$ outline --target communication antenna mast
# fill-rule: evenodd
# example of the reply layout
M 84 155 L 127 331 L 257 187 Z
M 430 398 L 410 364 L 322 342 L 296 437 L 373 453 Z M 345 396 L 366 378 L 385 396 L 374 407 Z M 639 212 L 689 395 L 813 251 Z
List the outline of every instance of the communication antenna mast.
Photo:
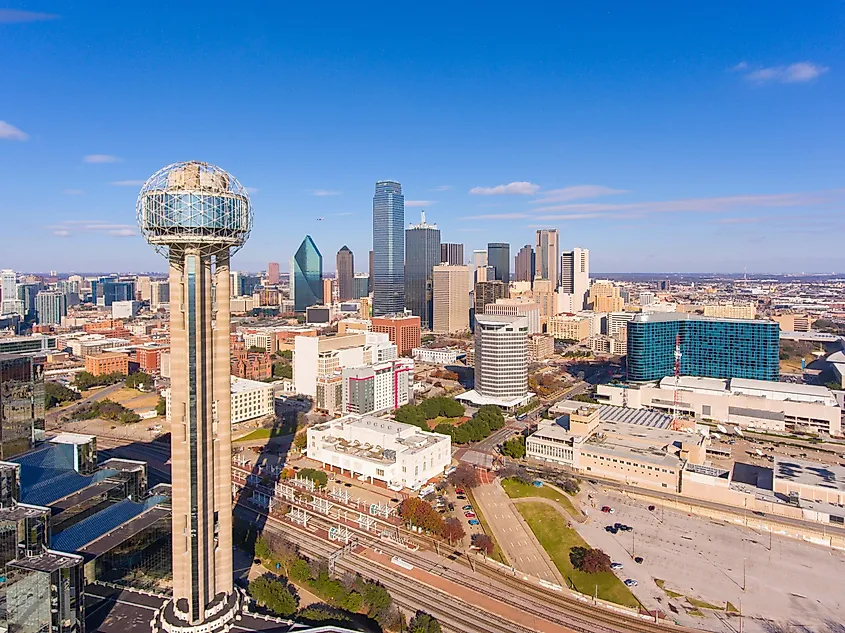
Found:
M 678 416 L 679 393 L 680 364 L 682 353 L 680 347 L 680 335 L 679 332 L 676 336 L 674 352 L 674 383 L 673 406 L 673 425 Z

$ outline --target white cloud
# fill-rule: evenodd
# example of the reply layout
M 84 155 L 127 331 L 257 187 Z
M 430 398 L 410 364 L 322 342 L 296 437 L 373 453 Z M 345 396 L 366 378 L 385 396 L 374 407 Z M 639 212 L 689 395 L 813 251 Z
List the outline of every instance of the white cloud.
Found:
M 259 192 L 259 188 L 255 187 L 244 187 L 245 191 L 249 194 L 256 194 Z
M 66 195 L 70 195 L 75 196 L 84 195 L 84 191 L 80 189 L 65 189 L 61 192 Z
M 5 121 L 0 121 L 0 139 L 21 141 L 25 141 L 29 139 L 29 135 L 13 125 L 10 124 Z
M 745 79 L 756 84 L 780 83 L 784 84 L 797 83 L 804 83 L 814 80 L 829 71 L 829 67 L 824 66 L 807 61 L 780 66 L 762 67 L 751 67 L 745 62 L 736 65 L 731 70 L 742 73 Z
M 114 163 L 122 161 L 119 157 L 113 155 L 103 154 L 91 154 L 83 157 L 83 161 L 87 163 L 97 164 Z
M 563 202 L 580 199 L 589 199 L 604 196 L 624 194 L 629 192 L 628 190 L 614 189 L 609 187 L 598 185 L 580 185 L 546 191 L 542 195 L 541 197 L 531 203 Z
M 313 190 L 312 193 L 315 196 L 321 197 L 330 196 L 334 196 L 341 195 L 342 192 L 333 190 L 327 190 L 319 189 L 317 190 Z
M 475 187 L 469 190 L 469 194 L 474 195 L 533 195 L 540 189 L 539 185 L 534 184 L 526 181 L 518 181 L 492 187 Z
M 0 9 L 0 23 L 4 24 L 25 23 L 57 19 L 60 16 L 53 14 L 11 9 Z
M 144 180 L 124 180 L 120 181 L 116 181 L 110 183 L 114 186 L 127 187 L 138 187 L 142 186 L 145 182 Z
M 453 186 L 449 185 L 441 185 L 434 188 L 433 191 L 439 192 L 451 190 Z
M 425 207 L 430 206 L 436 204 L 436 201 L 426 200 L 405 200 L 405 208 L 414 208 Z
M 98 233 L 118 237 L 128 237 L 137 235 L 137 229 L 134 225 L 126 224 L 117 224 L 96 220 L 68 220 L 57 224 L 44 227 L 55 235 L 61 237 L 70 237 L 77 234 L 88 233 Z
M 65 229 L 55 229 L 54 231 L 53 229 L 53 234 L 60 237 L 69 237 L 71 232 Z
M 461 217 L 464 220 L 506 220 L 525 219 L 531 217 L 533 217 L 526 213 L 502 213 L 500 214 L 485 214 Z

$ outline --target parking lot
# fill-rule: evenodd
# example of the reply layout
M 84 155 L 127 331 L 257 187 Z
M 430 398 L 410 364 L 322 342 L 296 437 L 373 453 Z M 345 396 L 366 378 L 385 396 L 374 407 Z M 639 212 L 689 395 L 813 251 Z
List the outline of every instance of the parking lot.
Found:
M 652 512 L 642 501 L 630 499 L 620 493 L 600 491 L 597 487 L 587 484 L 584 489 L 594 497 L 585 508 L 591 517 L 587 523 L 575 526 L 588 543 L 605 551 L 615 561 L 623 564 L 623 569 L 617 572 L 622 579 L 635 578 L 639 585 L 632 590 L 646 604 L 657 602 L 666 613 L 677 613 L 685 625 L 694 614 L 693 625 L 714 630 L 725 630 L 725 625 L 713 619 L 725 620 L 724 608 L 728 602 L 738 609 L 742 605 L 744 631 L 769 631 L 766 620 L 826 632 L 828 623 L 840 621 L 845 608 L 839 580 L 845 573 L 845 554 L 832 550 L 747 529 L 656 507 Z M 629 525 L 634 529 L 611 534 L 604 528 L 617 522 Z M 685 597 L 722 607 L 722 612 L 692 605 Z M 672 597 L 656 584 L 655 580 L 663 581 L 665 589 L 681 596 Z M 602 505 L 613 507 L 614 514 L 601 513 Z M 736 618 L 731 618 L 730 628 L 737 628 Z M 642 564 L 634 563 L 634 557 L 643 557 Z

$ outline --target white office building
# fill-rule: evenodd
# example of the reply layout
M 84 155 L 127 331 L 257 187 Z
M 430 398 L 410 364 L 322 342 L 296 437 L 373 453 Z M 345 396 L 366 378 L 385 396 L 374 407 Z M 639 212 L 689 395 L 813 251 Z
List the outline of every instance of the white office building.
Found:
M 607 315 L 607 331 L 603 333 L 615 338 L 620 338 L 620 335 L 627 336 L 627 323 L 633 320 L 636 315 L 634 312 L 612 312 Z M 622 335 L 623 330 L 626 332 Z
M 273 386 L 267 383 L 240 378 L 235 376 L 231 376 L 231 423 L 235 424 L 249 420 L 268 416 L 274 414 L 274 399 Z M 169 388 L 160 392 L 166 403 L 166 421 L 171 421 L 171 396 Z
M 447 365 L 453 365 L 457 362 L 459 358 L 463 358 L 467 355 L 464 350 L 455 348 L 412 348 L 412 355 L 415 360 L 426 364 Z
M 537 334 L 541 333 L 540 310 L 540 304 L 532 299 L 525 297 L 517 297 L 513 298 L 498 298 L 494 304 L 485 304 L 484 315 L 503 316 L 521 316 L 528 318 L 529 328 L 529 334 Z
M 529 357 L 528 334 L 529 326 L 527 317 L 490 316 L 485 314 L 476 316 L 474 359 L 475 363 L 475 388 L 456 398 L 477 406 L 492 404 L 509 409 L 519 407 L 530 399 L 532 395 L 528 390 L 528 371 Z
M 563 252 L 561 256 L 561 293 L 572 295 L 572 306 L 564 311 L 575 312 L 583 309 L 586 304 L 586 297 L 590 286 L 589 265 L 589 249 L 576 248 L 570 251 Z
M 0 314 L 18 314 L 23 315 L 24 308 L 23 301 L 19 301 L 17 295 L 17 279 L 15 271 L 7 269 L 0 271 Z
M 114 301 L 111 306 L 112 310 L 112 318 L 117 319 L 131 319 L 137 316 L 140 309 L 140 301 L 128 300 L 126 301 Z
M 370 483 L 382 482 L 392 489 L 410 488 L 418 489 L 430 480 L 442 474 L 451 463 L 451 438 L 447 435 L 422 431 L 414 426 L 371 416 L 348 415 L 341 418 L 309 428 L 307 432 L 307 455 L 335 472 L 352 475 Z
M 67 295 L 61 292 L 51 291 L 42 291 L 35 295 L 35 308 L 39 324 L 45 324 L 60 325 L 63 317 L 67 316 Z

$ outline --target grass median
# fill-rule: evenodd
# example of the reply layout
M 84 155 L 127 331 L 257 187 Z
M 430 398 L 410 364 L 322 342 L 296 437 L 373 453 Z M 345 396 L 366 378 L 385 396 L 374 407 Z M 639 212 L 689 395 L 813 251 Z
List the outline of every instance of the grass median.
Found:
M 573 567 L 570 560 L 570 551 L 574 546 L 590 547 L 572 528 L 567 527 L 563 516 L 555 509 L 546 504 L 537 502 L 525 502 L 516 506 L 536 537 L 553 561 L 561 574 L 566 580 L 570 588 L 587 595 L 597 595 L 601 599 L 628 607 L 639 608 L 639 603 L 632 593 L 613 572 L 587 573 L 578 570 Z
M 579 521 L 583 521 L 583 516 L 574 506 L 568 495 L 546 485 L 539 487 L 530 484 L 526 484 L 515 479 L 507 479 L 502 481 L 502 486 L 507 495 L 511 498 L 524 498 L 539 497 L 555 501 L 559 504 L 575 519 Z

